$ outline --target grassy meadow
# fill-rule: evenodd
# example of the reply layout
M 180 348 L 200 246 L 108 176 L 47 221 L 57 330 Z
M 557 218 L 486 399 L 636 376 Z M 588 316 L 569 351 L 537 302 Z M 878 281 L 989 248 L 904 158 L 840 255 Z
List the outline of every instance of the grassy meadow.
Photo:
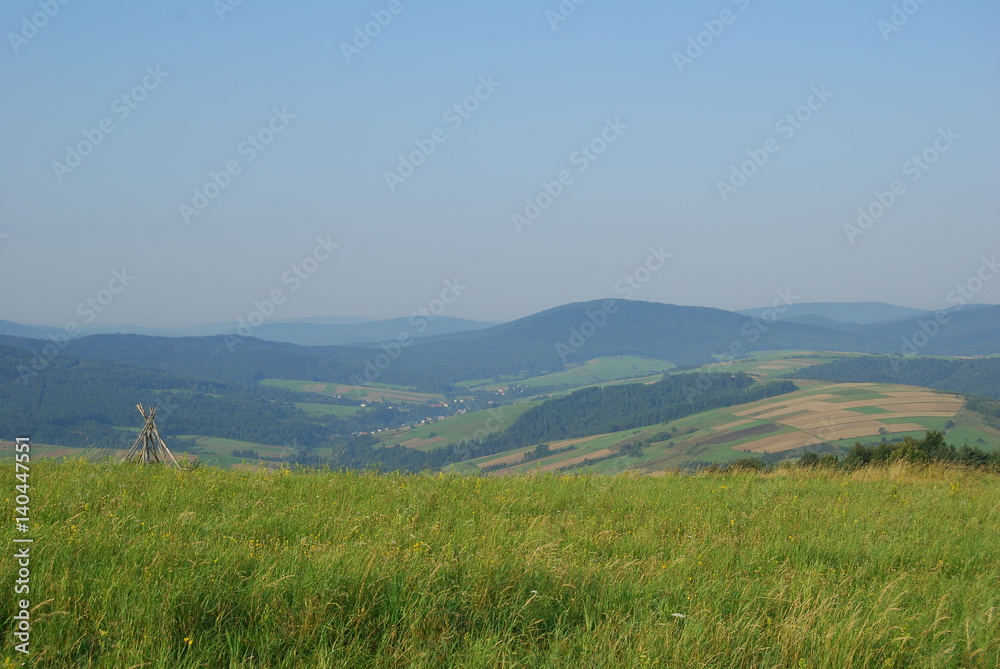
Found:
M 477 390 L 504 389 L 511 385 L 518 385 L 530 387 L 560 387 L 577 388 L 600 383 L 619 380 L 641 381 L 641 377 L 651 377 L 651 380 L 659 380 L 663 374 L 676 366 L 674 364 L 661 360 L 636 356 L 608 356 L 593 359 L 569 367 L 562 371 L 527 378 L 504 377 L 496 381 L 485 381 L 481 380 L 462 382 L 457 385 Z
M 955 469 L 899 465 L 850 473 L 786 468 L 769 474 L 563 475 L 500 477 L 194 469 L 190 471 L 78 461 L 37 460 L 32 462 L 32 667 L 184 667 L 794 667 L 798 668 L 997 667 L 1000 659 L 1000 535 L 997 530 L 1000 488 L 997 476 Z M 3 574 L 17 573 L 12 549 L 0 556 Z M 8 632 L 4 666 L 21 666 Z M 10 592 L 0 605 L 9 631 L 15 596 Z M 13 508 L 13 467 L 3 464 L 11 488 L 5 503 Z M 4 529 L 9 547 L 15 534 L 10 522 Z

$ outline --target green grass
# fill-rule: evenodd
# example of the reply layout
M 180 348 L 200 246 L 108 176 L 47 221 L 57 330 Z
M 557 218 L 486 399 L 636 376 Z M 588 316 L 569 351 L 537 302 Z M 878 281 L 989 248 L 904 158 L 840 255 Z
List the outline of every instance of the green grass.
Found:
M 854 357 L 858 354 L 849 354 L 833 352 L 816 353 L 807 351 L 769 351 L 748 353 L 746 358 L 728 362 L 723 361 L 709 364 L 693 371 L 717 372 L 724 371 L 735 373 L 744 372 L 763 377 L 780 377 L 794 372 L 806 367 L 830 362 L 845 357 Z M 679 370 L 670 373 L 691 373 L 692 370 Z M 780 369 L 766 369 L 771 366 L 780 366 Z
M 473 411 L 448 417 L 442 420 L 412 428 L 402 429 L 379 435 L 384 446 L 392 446 L 400 444 L 420 450 L 431 450 L 448 444 L 481 437 L 508 427 L 521 415 L 531 408 L 537 405 L 541 402 L 525 402 L 491 409 Z
M 538 376 L 520 379 L 504 377 L 498 381 L 482 380 L 460 384 L 475 389 L 491 389 L 506 388 L 511 385 L 519 385 L 531 387 L 540 387 L 547 386 L 576 388 L 604 382 L 643 377 L 662 374 L 676 366 L 671 363 L 656 359 L 632 356 L 611 356 L 593 359 L 559 372 Z
M 853 473 L 789 470 L 766 475 L 464 477 L 460 476 L 229 472 L 208 468 L 183 473 L 165 468 L 32 460 L 31 600 L 33 668 L 152 668 L 514 667 L 885 668 L 993 668 L 1000 660 L 1000 534 L 995 531 L 1000 495 L 997 477 L 965 471 L 901 466 Z M 13 595 L 0 599 L 0 612 L 9 631 L 14 611 Z M 13 549 L 0 553 L 3 574 L 18 573 Z M 2 653 L 10 667 L 22 663 L 9 635 Z M 11 547 L 15 527 L 6 522 L 3 540 Z M 13 487 L 13 468 L 5 463 L 2 477 Z

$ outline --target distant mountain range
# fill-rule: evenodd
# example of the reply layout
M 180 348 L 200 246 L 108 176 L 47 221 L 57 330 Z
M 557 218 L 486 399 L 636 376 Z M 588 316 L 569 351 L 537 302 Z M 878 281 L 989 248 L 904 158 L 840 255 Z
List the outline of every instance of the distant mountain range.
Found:
M 285 378 L 361 384 L 378 381 L 441 390 L 463 380 L 535 375 L 564 370 L 566 365 L 604 356 L 635 355 L 669 361 L 679 365 L 704 364 L 720 358 L 744 357 L 754 351 L 782 350 L 837 351 L 909 355 L 978 355 L 1000 353 L 1000 305 L 948 311 L 945 322 L 938 322 L 932 314 L 888 322 L 849 325 L 766 320 L 717 309 L 620 300 L 603 300 L 565 305 L 505 324 L 431 336 L 402 319 L 345 326 L 371 337 L 389 337 L 385 343 L 348 346 L 306 346 L 233 336 L 174 338 L 127 335 L 91 335 L 71 341 L 65 347 L 66 356 L 124 364 L 152 366 L 171 373 L 225 382 L 252 382 L 265 378 Z M 0 343 L 41 351 L 45 341 L 0 336 Z M 451 325 L 471 327 L 474 321 Z
M 243 333 L 268 341 L 284 342 L 310 346 L 373 343 L 394 339 L 402 332 L 408 332 L 412 337 L 441 335 L 490 327 L 493 323 L 446 317 L 416 317 L 379 320 L 360 318 L 312 318 L 270 321 L 253 328 L 245 323 L 212 323 L 174 329 L 126 326 L 83 328 L 84 334 L 133 334 L 164 337 L 199 337 Z M 0 335 L 37 338 L 61 331 L 59 328 L 26 325 L 0 320 Z
M 865 302 L 845 303 L 822 302 L 818 303 L 796 303 L 782 306 L 779 314 L 778 310 L 773 310 L 779 319 L 818 325 L 834 325 L 838 323 L 866 324 L 901 320 L 925 315 L 928 311 L 878 302 Z M 759 318 L 774 308 L 765 307 L 761 308 L 740 310 L 735 313 Z
M 499 325 L 495 323 L 447 317 L 413 316 L 408 318 L 376 320 L 363 317 L 322 317 L 272 320 L 256 327 L 231 322 L 209 323 L 180 328 L 154 328 L 138 326 L 82 326 L 83 334 L 134 334 L 159 337 L 200 337 L 231 334 L 249 335 L 263 340 L 313 346 L 372 344 L 396 339 L 402 333 L 411 338 L 425 338 L 487 329 Z M 768 307 L 740 310 L 733 313 L 767 321 L 778 320 L 839 331 L 860 332 L 857 326 L 893 322 L 920 317 L 933 312 L 879 302 L 821 303 L 796 303 L 778 308 Z M 42 338 L 48 334 L 60 332 L 60 328 L 21 324 L 0 319 L 0 335 L 34 338 Z M 537 314 L 510 323 L 518 323 L 534 318 Z M 967 309 L 991 305 L 967 305 Z M 557 312 L 558 308 L 543 313 Z

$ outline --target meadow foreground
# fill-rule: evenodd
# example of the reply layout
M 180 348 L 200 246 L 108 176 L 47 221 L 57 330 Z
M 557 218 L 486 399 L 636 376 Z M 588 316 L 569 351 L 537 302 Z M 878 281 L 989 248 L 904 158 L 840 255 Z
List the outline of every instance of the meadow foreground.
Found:
M 849 473 L 788 468 L 769 474 L 478 477 L 451 475 L 385 475 L 327 472 L 187 471 L 106 463 L 37 461 L 32 471 L 32 666 L 37 667 L 685 667 L 934 667 L 996 667 L 1000 661 L 1000 591 L 999 476 L 965 470 L 901 465 Z M 18 572 L 12 549 L 0 559 L 4 575 Z M 7 642 L 4 666 L 19 666 L 23 658 Z M 9 630 L 15 603 L 7 596 L 1 611 Z

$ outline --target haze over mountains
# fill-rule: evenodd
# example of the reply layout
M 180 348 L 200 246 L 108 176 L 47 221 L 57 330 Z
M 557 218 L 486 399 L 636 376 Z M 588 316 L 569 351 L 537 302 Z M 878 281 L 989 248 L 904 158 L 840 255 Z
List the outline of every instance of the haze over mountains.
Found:
M 114 334 L 92 335 L 61 343 L 59 353 L 78 358 L 151 366 L 169 372 L 225 382 L 250 382 L 270 377 L 309 379 L 356 384 L 384 382 L 438 390 L 464 380 L 527 376 L 560 371 L 567 365 L 603 356 L 627 355 L 654 358 L 680 365 L 707 364 L 719 359 L 742 358 L 752 351 L 783 350 L 822 350 L 905 355 L 976 355 L 1000 352 L 1000 306 L 956 308 L 939 317 L 929 314 L 887 322 L 828 326 L 791 320 L 758 319 L 718 309 L 621 300 L 603 300 L 566 305 L 496 326 L 455 319 L 438 319 L 423 332 L 408 319 L 346 325 L 272 324 L 273 331 L 304 338 L 314 326 L 341 328 L 341 339 L 364 335 L 369 341 L 354 345 L 307 346 L 264 340 L 255 336 L 268 325 L 253 330 L 254 338 L 236 335 L 178 338 Z M 0 342 L 36 352 L 36 366 L 44 369 L 45 355 L 41 352 L 48 339 L 36 335 L 32 340 L 0 335 Z M 900 307 L 863 305 L 853 312 L 840 307 L 841 314 L 869 315 L 900 313 Z M 800 309 L 800 316 L 823 317 Z
M 827 302 L 795 303 L 784 306 L 780 313 L 776 312 L 778 318 L 784 320 L 808 319 L 817 322 L 831 322 L 865 324 L 898 320 L 924 315 L 928 311 L 879 302 L 859 302 L 849 303 Z M 769 307 L 738 310 L 737 313 L 755 317 L 762 317 Z
M 428 318 L 418 314 L 408 318 L 397 318 L 378 321 L 361 317 L 329 318 L 310 318 L 269 321 L 255 327 L 246 322 L 210 323 L 175 329 L 151 328 L 133 326 L 81 327 L 83 334 L 134 334 L 165 337 L 194 337 L 246 333 L 260 339 L 306 345 L 339 345 L 383 341 L 397 337 L 401 331 L 409 331 L 427 336 L 486 328 L 494 323 L 447 317 Z M 61 331 L 62 328 L 28 325 L 0 320 L 0 335 L 38 338 Z
M 154 328 L 131 325 L 107 326 L 80 326 L 81 334 L 134 334 L 161 337 L 198 337 L 231 334 L 249 335 L 263 340 L 313 346 L 342 345 L 374 343 L 395 339 L 404 331 L 411 337 L 430 337 L 486 329 L 499 323 L 425 314 L 378 320 L 363 317 L 320 317 L 272 320 L 254 326 L 244 321 L 207 323 L 181 328 Z M 925 315 L 933 312 L 880 302 L 839 303 L 833 302 L 792 304 L 739 310 L 732 313 L 767 320 L 780 320 L 838 330 L 856 330 L 855 326 L 898 321 Z M 60 332 L 63 328 L 23 324 L 0 319 L 0 335 L 34 338 L 43 338 L 49 334 Z M 991 305 L 969 305 L 967 307 L 987 307 Z

